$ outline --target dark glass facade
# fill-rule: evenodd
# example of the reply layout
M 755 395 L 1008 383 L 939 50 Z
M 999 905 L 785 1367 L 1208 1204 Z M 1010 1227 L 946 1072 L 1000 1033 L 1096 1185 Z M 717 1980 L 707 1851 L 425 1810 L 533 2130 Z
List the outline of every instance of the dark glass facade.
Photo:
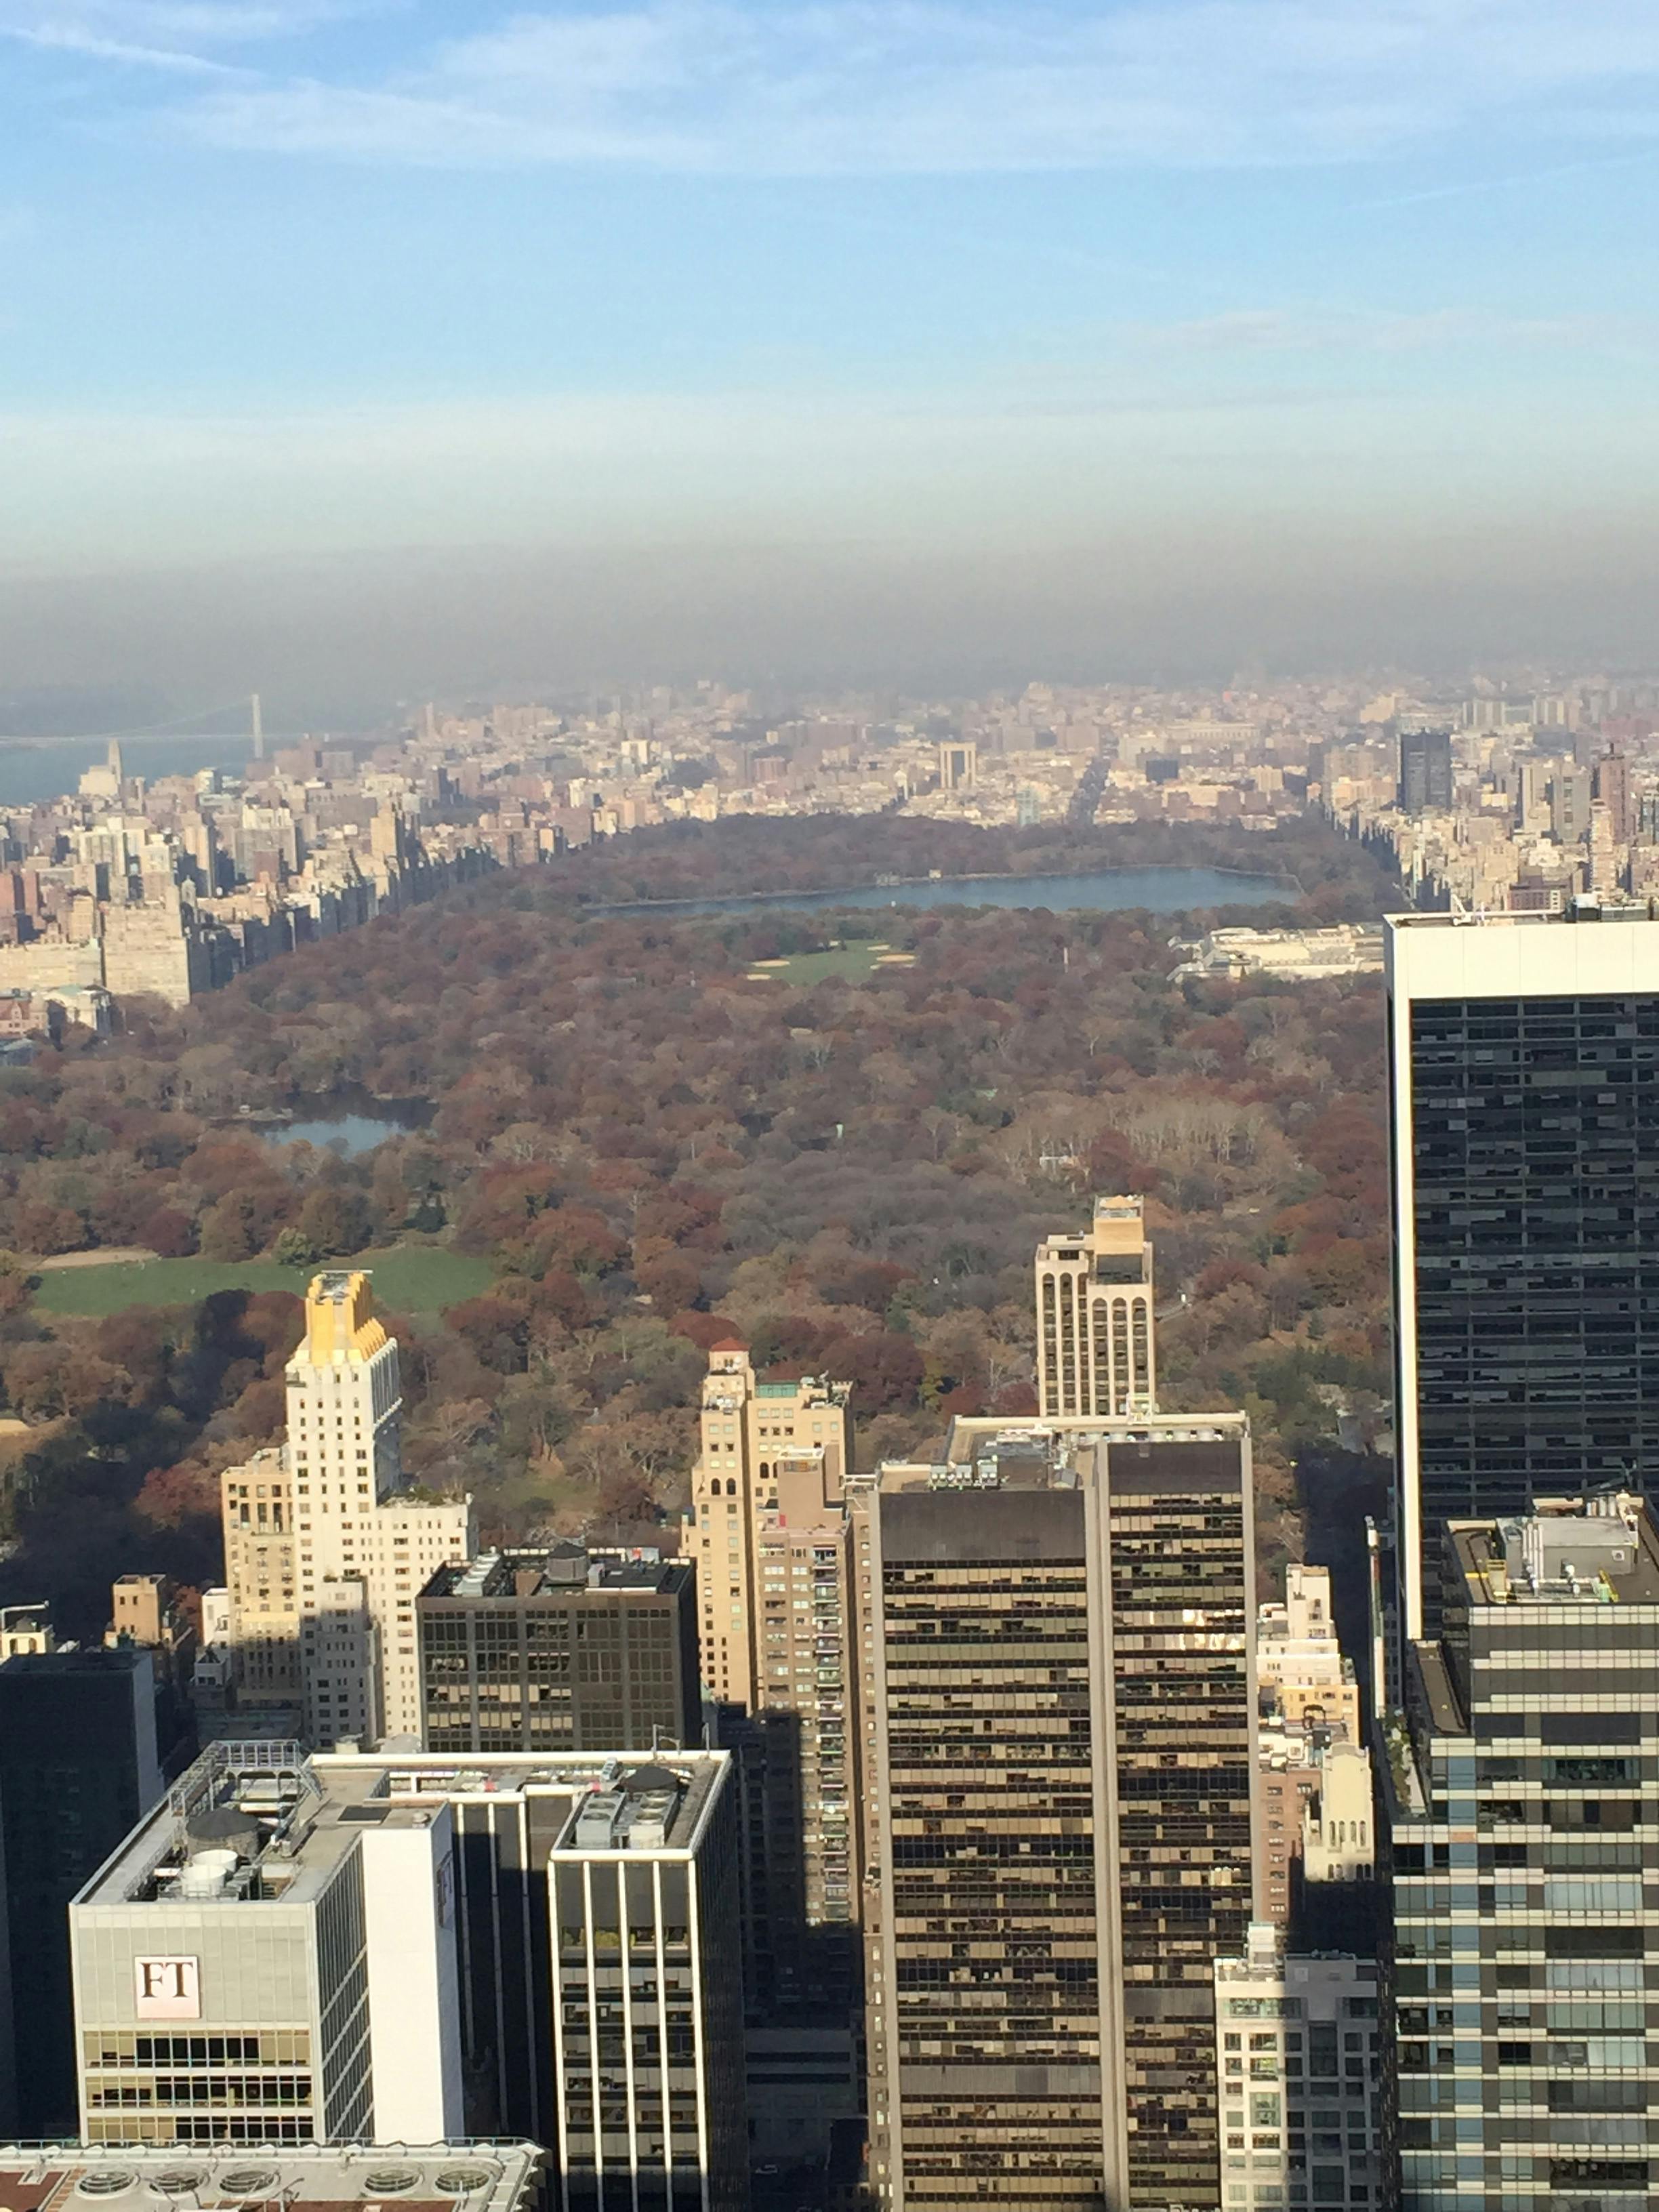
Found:
M 953 2212 L 979 2201 L 1095 2212 L 1101 2207 L 1102 2049 L 1090 1649 L 1088 1545 L 1083 1497 L 1078 1491 L 902 1494 L 882 1502 L 894 1990 L 907 2203 Z
M 870 1633 L 879 1645 L 867 1899 L 873 2164 L 878 2181 L 908 2207 L 961 2212 L 988 2202 L 1048 2212 L 1169 2212 L 1224 2202 L 1216 2085 L 1213 1960 L 1243 1948 L 1251 1910 L 1252 1705 L 1247 1643 L 1254 1600 L 1248 1461 L 1243 1429 L 1060 1445 L 1049 1487 L 854 1486 L 854 1516 L 874 1518 Z
M 9 2033 L 0 2025 L 0 2055 L 10 2045 L 15 2055 L 15 2107 L 9 2124 L 18 2140 L 52 2138 L 78 2133 L 73 1993 L 67 1908 L 70 1901 L 148 1811 L 162 1783 L 156 1759 L 153 1661 L 149 1650 L 71 1648 L 15 1656 L 0 1666 L 0 1869 L 6 1924 L 0 1943 L 0 2001 L 13 2010 Z
M 1423 1528 L 1443 1517 L 1487 1517 L 1522 1509 L 1534 1498 L 1614 1483 L 1638 1489 L 1659 1446 L 1659 1280 L 1644 1263 L 1659 1246 L 1659 1000 L 1645 995 L 1413 1000 L 1410 1034 L 1419 1442 Z
M 1109 1447 L 1108 1498 L 1121 1960 L 1123 1986 L 1125 2093 L 1133 2123 L 1128 2139 L 1128 2205 L 1184 2207 L 1215 2202 L 1220 2140 L 1214 2083 L 1213 1960 L 1243 1950 L 1251 1915 L 1251 1705 L 1248 1651 L 1253 1601 L 1253 1576 L 1239 1444 L 1228 1442 Z
M 1402 732 L 1400 739 L 1398 800 L 1402 810 L 1414 814 L 1427 810 L 1449 811 L 1452 804 L 1454 783 L 1450 732 L 1422 730 Z
M 426 1749 L 441 1753 L 654 1749 L 696 1746 L 701 1737 L 693 1568 L 688 1565 L 603 1566 L 579 1583 L 561 1583 L 520 1554 L 507 1554 L 484 1576 L 453 1567 L 442 1569 L 416 1602 Z

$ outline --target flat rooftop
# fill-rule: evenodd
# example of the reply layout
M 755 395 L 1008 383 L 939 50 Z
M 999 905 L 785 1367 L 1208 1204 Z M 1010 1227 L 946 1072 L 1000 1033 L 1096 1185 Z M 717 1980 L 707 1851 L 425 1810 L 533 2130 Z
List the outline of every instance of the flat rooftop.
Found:
M 958 1416 L 952 1420 L 942 1462 L 885 1462 L 877 1478 L 884 1492 L 905 1489 L 1077 1488 L 1079 1455 L 1103 1446 L 1112 1449 L 1111 1488 L 1133 1490 L 1137 1462 L 1148 1474 L 1156 1467 L 1160 1485 L 1189 1486 L 1180 1473 L 1184 1467 L 1194 1481 L 1216 1477 L 1237 1488 L 1239 1446 L 1249 1431 L 1243 1413 L 1125 1416 L 1121 1418 L 1066 1416 L 1047 1421 L 1030 1415 L 1010 1419 Z
M 0 2143 L 0 2212 L 93 2212 L 102 2205 L 120 2212 L 156 2212 L 173 2205 L 198 2212 L 253 2212 L 253 2208 L 305 2206 L 312 2212 L 356 2212 L 359 2207 L 393 2203 L 411 2212 L 520 2212 L 539 2197 L 544 2151 L 527 2142 L 477 2142 L 438 2146 L 295 2145 L 6 2146 Z
M 1659 919 L 1659 902 L 1649 898 L 1580 895 L 1557 909 L 1513 910 L 1481 908 L 1462 912 L 1439 910 L 1389 915 L 1385 921 L 1390 928 L 1412 931 L 1470 928 L 1553 927 L 1578 924 L 1649 922 Z
M 485 1553 L 465 1563 L 447 1565 L 439 1570 L 420 1593 L 421 1599 L 466 1602 L 580 1598 L 587 1593 L 610 1595 L 674 1595 L 690 1585 L 694 1572 L 689 1562 L 672 1559 L 625 1560 L 589 1555 L 579 1546 L 561 1546 L 546 1552 Z
M 1407 1666 L 1414 1674 L 1421 1705 L 1436 1735 L 1461 1735 L 1468 1733 L 1468 1724 L 1448 1668 L 1443 1645 L 1424 1640 L 1408 1646 Z
M 356 1840 L 370 1826 L 428 1826 L 443 1805 L 483 1797 L 552 1799 L 565 1813 L 555 1850 L 689 1853 L 696 1847 L 730 1762 L 727 1753 L 487 1754 L 463 1758 L 412 1753 L 311 1754 L 295 1742 L 227 1739 L 206 1751 L 78 1895 L 76 1906 L 255 1907 L 264 1903 L 313 1905 L 325 1892 Z
M 1519 1605 L 1598 1607 L 1659 1606 L 1659 1542 L 1647 1510 L 1631 1499 L 1626 1513 L 1552 1510 L 1497 1522 L 1454 1522 L 1448 1525 L 1449 1539 L 1471 1606 L 1510 1607 Z
M 72 1642 L 47 1651 L 20 1652 L 3 1661 L 3 1670 L 10 1682 L 24 1680 L 93 1678 L 136 1671 L 143 1664 L 154 1663 L 148 1648 L 131 1645 L 84 1645 Z

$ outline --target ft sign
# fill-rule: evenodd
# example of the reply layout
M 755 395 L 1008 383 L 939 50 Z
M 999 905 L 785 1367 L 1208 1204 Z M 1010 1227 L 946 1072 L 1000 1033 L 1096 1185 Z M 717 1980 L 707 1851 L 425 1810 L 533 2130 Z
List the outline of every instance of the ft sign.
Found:
M 199 1962 L 194 1956 L 138 1957 L 134 1960 L 135 2010 L 139 2020 L 198 2020 L 201 2017 Z

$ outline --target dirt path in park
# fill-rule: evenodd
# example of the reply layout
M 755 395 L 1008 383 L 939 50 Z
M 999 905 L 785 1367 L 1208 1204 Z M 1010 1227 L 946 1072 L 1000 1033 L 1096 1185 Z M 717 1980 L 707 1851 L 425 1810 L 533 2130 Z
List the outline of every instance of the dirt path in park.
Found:
M 100 1248 L 88 1251 L 77 1251 L 30 1259 L 28 1263 L 30 1273 L 41 1273 L 107 1265 L 147 1262 L 159 1258 L 159 1255 L 148 1248 L 129 1247 L 125 1248 Z

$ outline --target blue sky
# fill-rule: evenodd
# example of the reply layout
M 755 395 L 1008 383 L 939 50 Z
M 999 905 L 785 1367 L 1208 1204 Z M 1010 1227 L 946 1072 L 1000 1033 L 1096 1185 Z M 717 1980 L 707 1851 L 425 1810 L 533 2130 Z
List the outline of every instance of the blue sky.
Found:
M 0 0 L 0 563 L 31 573 L 436 543 L 817 543 L 1187 545 L 1297 526 L 1380 542 L 1433 532 L 1437 514 L 1578 533 L 1634 526 L 1652 503 L 1659 450 L 1659 11 L 1650 0 L 910 0 L 503 8 L 428 0 Z

